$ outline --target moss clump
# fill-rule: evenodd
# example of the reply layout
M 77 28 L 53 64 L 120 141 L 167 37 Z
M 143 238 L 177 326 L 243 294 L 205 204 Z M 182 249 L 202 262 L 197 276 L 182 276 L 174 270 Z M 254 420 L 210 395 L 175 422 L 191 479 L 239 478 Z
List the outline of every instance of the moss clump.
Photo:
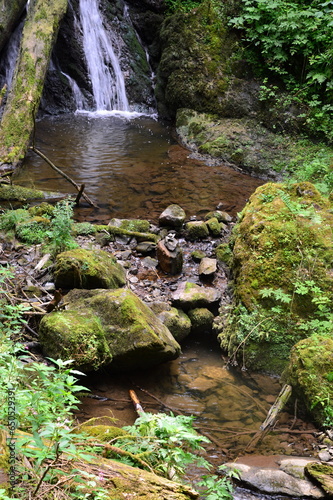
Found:
M 333 377 L 333 341 L 332 337 L 320 335 L 314 335 L 311 337 L 303 340 L 297 343 L 291 350 L 289 363 L 282 377 L 285 382 L 293 386 L 293 391 L 305 404 L 308 411 L 318 425 L 323 426 L 331 427 L 333 423 L 333 387 L 332 383 Z
M 112 359 L 112 355 L 105 339 L 105 332 L 100 320 L 90 308 L 83 311 L 78 311 L 70 310 L 53 312 L 44 316 L 41 321 L 39 331 L 39 335 L 40 341 L 43 347 L 44 354 L 55 359 L 59 358 L 64 360 L 73 359 L 76 367 L 85 371 L 97 370 L 100 366 L 110 363 Z
M 54 214 L 55 207 L 52 205 L 46 202 L 42 202 L 41 204 L 33 206 L 28 209 L 29 214 L 33 217 L 39 216 L 40 217 L 52 217 Z
M 125 285 L 126 281 L 125 272 L 121 265 L 117 263 L 114 256 L 102 250 L 88 250 L 79 248 L 58 254 L 56 258 L 55 269 L 55 278 L 56 286 L 66 289 L 71 288 L 85 288 L 89 289 L 98 288 L 117 288 Z
M 50 220 L 43 217 L 39 217 L 37 216 L 27 221 L 17 224 L 16 227 L 15 234 L 19 240 L 29 245 L 38 244 L 42 243 L 46 240 L 48 236 L 47 232 L 50 228 Z
M 306 465 L 305 468 L 307 474 L 318 482 L 324 490 L 329 496 L 329 498 L 333 498 L 333 468 L 332 464 L 327 464 L 314 462 Z
M 333 215 L 330 202 L 321 196 L 312 184 L 304 182 L 289 185 L 268 183 L 257 189 L 242 212 L 233 232 L 230 244 L 233 259 L 229 259 L 225 246 L 220 249 L 220 258 L 227 258 L 234 274 L 234 308 L 227 325 L 220 334 L 221 347 L 228 350 L 229 355 L 244 355 L 248 368 L 270 371 L 273 365 L 276 372 L 281 372 L 287 361 L 290 349 L 295 343 L 317 331 L 329 333 L 333 330 L 329 319 L 332 312 L 333 286 L 333 277 L 330 270 L 333 259 L 333 240 L 332 233 Z
M 80 425 L 80 430 L 83 430 L 87 434 L 96 438 L 102 442 L 109 442 L 114 439 L 121 436 L 127 435 L 127 432 L 123 429 L 118 427 L 107 425 L 90 425 L 88 421 L 88 424 Z

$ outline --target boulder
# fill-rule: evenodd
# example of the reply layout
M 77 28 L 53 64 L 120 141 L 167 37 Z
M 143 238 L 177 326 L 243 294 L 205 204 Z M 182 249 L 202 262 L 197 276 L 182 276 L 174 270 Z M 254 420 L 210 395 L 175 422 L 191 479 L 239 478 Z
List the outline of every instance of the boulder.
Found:
M 172 204 L 165 209 L 159 216 L 159 222 L 160 226 L 172 227 L 177 229 L 181 228 L 185 220 L 186 215 L 184 210 L 180 206 L 176 204 Z
M 90 366 L 84 365 L 86 372 L 107 365 L 113 371 L 126 371 L 141 368 L 146 368 L 177 357 L 180 352 L 180 347 L 169 331 L 146 304 L 129 289 L 105 290 L 84 290 L 74 289 L 67 294 L 66 299 L 68 306 L 66 311 L 53 312 L 43 317 L 40 327 L 40 337 L 45 354 L 57 358 L 73 359 L 75 366 L 81 367 L 83 356 L 90 356 L 89 351 L 94 347 L 96 354 L 96 361 Z M 98 333 L 99 345 L 92 335 L 94 324 Z M 91 328 L 85 334 L 87 327 L 87 318 L 91 318 Z
M 219 237 L 224 227 L 225 226 L 221 223 L 220 223 L 216 217 L 212 217 L 206 221 L 207 226 L 210 234 L 215 237 Z
M 333 215 L 330 201 L 319 193 L 315 186 L 307 182 L 285 184 L 281 183 L 268 183 L 258 188 L 240 214 L 229 242 L 229 250 L 225 247 L 218 247 L 217 256 L 231 267 L 233 278 L 233 300 L 231 312 L 226 320 L 217 331 L 222 349 L 226 350 L 230 357 L 242 356 L 247 369 L 281 374 L 288 364 L 290 349 L 298 342 L 316 332 L 331 335 L 332 331 L 331 315 L 333 311 L 333 276 L 330 264 L 333 260 Z
M 76 288 L 83 288 L 87 289 L 100 288 L 112 289 L 124 286 L 126 282 L 126 274 L 124 268 L 116 262 L 116 258 L 111 254 L 102 250 L 88 250 L 80 248 L 58 254 L 56 258 L 54 275 L 55 279 L 56 287 L 65 289 Z
M 293 387 L 293 392 L 303 403 L 315 422 L 321 426 L 327 426 L 332 422 L 333 408 L 333 389 L 332 385 L 333 373 L 333 338 L 326 336 L 316 335 L 303 340 L 297 343 L 291 350 L 289 363 L 282 375 L 282 379 Z
M 221 298 L 221 292 L 214 288 L 210 287 L 206 287 L 200 286 L 190 282 L 182 282 L 178 287 L 178 288 L 172 295 L 172 300 L 175 307 L 178 307 L 186 311 L 192 309 L 196 308 L 201 307 L 213 308 L 217 306 Z
M 115 218 L 111 219 L 108 225 L 111 226 L 125 230 L 125 231 L 142 232 L 142 233 L 149 232 L 150 225 L 149 221 L 145 220 L 135 219 L 120 219 Z
M 102 366 L 110 364 L 112 360 L 112 354 L 106 340 L 105 331 L 101 322 L 92 309 L 87 307 L 86 310 L 77 310 L 73 309 L 53 312 L 46 315 L 42 318 L 39 329 L 39 340 L 42 346 L 44 355 L 54 359 L 73 360 L 75 368 L 87 372 L 99 369 Z

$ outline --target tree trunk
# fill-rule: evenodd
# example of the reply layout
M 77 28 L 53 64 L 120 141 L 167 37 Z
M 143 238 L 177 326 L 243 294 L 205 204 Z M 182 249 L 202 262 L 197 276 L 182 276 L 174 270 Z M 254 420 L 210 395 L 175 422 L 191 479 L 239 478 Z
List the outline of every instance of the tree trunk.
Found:
M 28 0 L 0 0 L 0 53 L 10 37 L 12 32 L 17 24 L 25 6 Z
M 19 55 L 15 71 L 11 90 L 9 94 L 0 126 L 0 165 L 11 164 L 15 167 L 26 154 L 34 124 L 35 116 L 38 110 L 43 88 L 46 73 L 49 63 L 53 46 L 57 36 L 60 22 L 67 9 L 68 0 L 31 0 L 23 31 Z

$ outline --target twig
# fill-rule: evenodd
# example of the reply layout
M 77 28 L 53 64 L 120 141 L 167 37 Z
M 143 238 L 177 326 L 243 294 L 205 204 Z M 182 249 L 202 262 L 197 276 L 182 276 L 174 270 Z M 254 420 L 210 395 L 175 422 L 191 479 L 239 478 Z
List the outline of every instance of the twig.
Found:
M 51 166 L 54 170 L 62 176 L 75 187 L 78 192 L 80 192 L 81 187 L 66 174 L 60 169 L 51 162 L 43 153 L 33 146 L 32 146 L 28 149 L 30 149 L 43 159 Z M 92 206 L 95 208 L 99 208 L 86 194 L 82 193 L 83 198 Z

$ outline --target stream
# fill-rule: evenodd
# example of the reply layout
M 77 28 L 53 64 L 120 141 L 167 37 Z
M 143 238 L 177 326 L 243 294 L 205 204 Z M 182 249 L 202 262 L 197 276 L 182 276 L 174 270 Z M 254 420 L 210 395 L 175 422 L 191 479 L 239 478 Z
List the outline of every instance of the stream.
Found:
M 79 184 L 85 183 L 85 191 L 100 207 L 95 209 L 82 202 L 75 213 L 75 220 L 106 223 L 113 217 L 124 218 L 143 218 L 157 224 L 159 214 L 171 203 L 182 205 L 188 218 L 199 218 L 219 204 L 234 217 L 241 211 L 250 195 L 263 181 L 236 171 L 220 163 L 200 160 L 176 142 L 171 129 L 150 117 L 125 118 L 109 113 L 101 116 L 86 114 L 45 117 L 37 122 L 35 144 L 49 159 Z M 113 375 L 106 372 L 89 375 L 84 383 L 95 397 L 84 397 L 76 417 L 82 422 L 94 417 L 112 416 L 117 420 L 115 425 L 123 426 L 134 423 L 136 415 L 128 393 L 130 389 L 135 390 L 145 411 L 169 411 L 194 415 L 196 428 L 210 439 L 211 443 L 204 448 L 208 460 L 216 466 L 248 453 L 259 455 L 290 455 L 311 456 L 314 427 L 298 417 L 298 410 L 291 408 L 281 414 L 275 430 L 268 435 L 252 450 L 251 442 L 281 389 L 278 379 L 260 374 L 251 374 L 236 367 L 227 366 L 216 340 L 211 334 L 187 338 L 182 345 L 182 353 L 179 358 L 148 371 Z M 31 151 L 15 178 L 15 183 L 44 190 L 74 194 L 72 186 Z M 257 498 L 282 498 L 251 493 L 237 488 L 234 498 L 239 500 Z

